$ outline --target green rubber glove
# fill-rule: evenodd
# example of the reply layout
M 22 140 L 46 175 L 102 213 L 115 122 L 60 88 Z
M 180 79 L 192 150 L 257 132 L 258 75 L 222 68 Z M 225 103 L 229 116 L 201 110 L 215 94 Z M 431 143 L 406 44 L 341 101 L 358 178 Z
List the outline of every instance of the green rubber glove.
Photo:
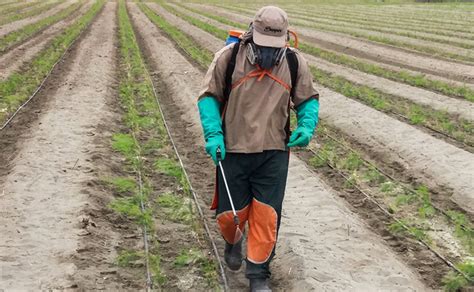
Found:
M 222 123 L 220 115 L 220 104 L 217 99 L 213 97 L 208 96 L 199 100 L 198 105 L 204 136 L 206 143 L 206 151 L 212 158 L 215 164 L 218 165 L 217 153 L 217 149 L 221 149 L 221 159 L 224 160 L 226 151 L 225 148 L 224 136 L 222 128 Z
M 298 106 L 296 109 L 297 111 L 297 127 L 290 137 L 287 147 L 296 147 L 294 146 L 304 147 L 308 145 L 313 135 L 318 122 L 319 106 L 319 101 L 313 98 L 311 98 Z

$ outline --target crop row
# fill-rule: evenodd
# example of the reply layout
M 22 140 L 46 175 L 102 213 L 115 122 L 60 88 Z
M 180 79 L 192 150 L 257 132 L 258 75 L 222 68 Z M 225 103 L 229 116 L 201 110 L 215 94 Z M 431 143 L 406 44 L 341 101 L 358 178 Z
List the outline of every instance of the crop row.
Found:
M 11 22 L 20 20 L 26 18 L 35 16 L 40 14 L 64 2 L 66 0 L 61 0 L 55 2 L 47 3 L 43 5 L 18 13 L 15 13 L 11 15 L 9 15 L 0 19 L 0 25 L 3 25 Z
M 299 17 L 302 19 L 307 19 L 311 21 L 303 21 L 296 19 L 291 20 L 293 25 L 315 29 L 324 31 L 340 33 L 352 36 L 358 38 L 382 44 L 402 48 L 408 49 L 434 56 L 438 56 L 459 61 L 474 62 L 474 58 L 468 51 L 462 52 L 452 52 L 451 50 L 427 45 L 423 45 L 407 41 L 400 40 L 395 38 L 391 38 L 387 35 L 381 35 L 373 34 L 359 30 L 355 30 L 343 25 L 339 26 L 332 24 L 325 24 L 314 21 L 314 17 Z M 254 11 L 240 8 L 236 8 L 232 6 L 222 6 L 226 9 L 232 10 L 239 13 L 242 13 L 247 16 L 253 16 Z
M 382 197 L 388 194 L 390 201 L 390 205 L 393 211 L 403 216 L 407 209 L 417 210 L 408 217 L 400 218 L 407 220 L 417 220 L 409 223 L 410 229 L 407 231 L 409 235 L 429 242 L 430 238 L 427 233 L 428 229 L 423 228 L 425 223 L 435 218 L 444 218 L 443 215 L 437 214 L 431 205 L 429 190 L 423 186 L 407 186 L 396 181 L 389 179 L 373 167 L 369 167 L 367 161 L 363 160 L 357 152 L 346 150 L 348 149 L 338 146 L 337 152 L 328 141 L 326 133 L 322 133 L 329 128 L 323 125 L 318 130 L 319 135 L 326 137 L 322 144 L 325 148 L 322 155 L 328 159 L 322 161 L 315 157 L 311 160 L 315 167 L 320 167 L 330 159 L 343 170 L 352 175 L 351 180 L 355 183 L 368 183 Z M 212 56 L 211 52 L 203 48 L 199 48 L 190 36 L 175 27 L 157 14 L 146 5 L 141 4 L 140 7 L 147 16 L 174 41 L 185 52 L 193 59 L 199 61 L 200 65 L 204 68 L 208 66 L 210 62 L 202 64 L 202 60 L 205 60 Z M 472 241 L 469 241 L 469 237 L 472 231 L 470 226 L 467 231 L 461 234 L 455 235 L 468 249 L 472 249 Z M 401 232 L 397 224 L 394 224 L 388 229 L 392 232 L 398 233 Z M 453 217 L 458 216 L 462 217 L 463 215 L 454 211 L 450 211 Z M 453 220 L 445 224 L 462 224 L 460 219 L 457 223 Z M 447 278 L 446 283 L 452 280 Z M 189 41 L 182 41 L 187 38 Z M 162 2 L 161 5 L 167 5 Z M 195 56 L 202 55 L 198 58 Z
M 408 100 L 385 93 L 380 90 L 367 86 L 356 84 L 342 77 L 324 71 L 314 66 L 310 66 L 311 70 L 317 82 L 324 86 L 342 94 L 348 97 L 356 99 L 374 108 L 384 112 L 391 113 L 413 124 L 420 125 L 443 133 L 462 143 L 466 144 L 470 147 L 474 146 L 474 124 L 470 121 L 455 117 L 444 112 L 432 109 L 426 106 L 418 105 Z M 226 31 L 215 27 L 205 22 L 184 14 L 168 5 L 162 4 L 164 8 L 194 25 L 224 40 L 226 36 Z M 305 43 L 300 43 L 300 49 L 304 52 L 311 53 L 313 48 Z M 233 23 L 238 26 L 243 29 L 241 24 Z
M 22 42 L 31 37 L 35 34 L 49 26 L 67 17 L 80 8 L 84 4 L 84 0 L 73 4 L 55 14 L 48 17 L 42 19 L 34 23 L 27 25 L 20 29 L 12 32 L 0 38 L 0 54 L 6 51 L 12 47 Z
M 17 108 L 36 90 L 43 80 L 49 73 L 53 67 L 66 50 L 83 31 L 84 31 L 104 5 L 104 0 L 99 0 L 89 10 L 62 33 L 54 38 L 48 47 L 37 55 L 31 62 L 26 70 L 22 72 L 17 72 L 12 74 L 6 79 L 0 82 L 0 121 L 4 121 Z
M 148 74 L 127 10 L 125 1 L 121 0 L 119 4 L 119 12 L 120 74 L 119 95 L 124 114 L 125 131 L 113 135 L 112 148 L 123 155 L 125 159 L 123 167 L 124 173 L 134 174 L 130 176 L 109 178 L 108 182 L 119 197 L 110 204 L 111 208 L 120 214 L 134 221 L 146 235 L 147 248 L 143 251 L 136 248 L 124 249 L 122 246 L 117 259 L 117 265 L 130 269 L 138 258 L 144 261 L 151 274 L 146 287 L 161 290 L 173 276 L 173 270 L 177 271 L 185 266 L 189 268 L 187 277 L 198 272 L 200 279 L 204 279 L 206 289 L 211 289 L 217 285 L 217 275 L 214 261 L 203 251 L 203 247 L 197 244 L 202 241 L 202 231 L 195 212 L 190 203 L 190 187 L 171 147 L 169 138 L 153 88 L 153 84 Z M 191 240 L 181 242 L 176 248 L 181 250 L 174 260 L 167 258 L 166 262 L 161 261 L 161 252 L 162 246 L 159 242 L 161 231 L 157 224 L 164 226 L 182 224 L 175 232 L 179 232 Z M 172 257 L 172 251 L 166 251 L 167 257 Z M 169 185 L 165 189 L 162 185 Z
M 391 80 L 426 89 L 441 93 L 448 96 L 464 98 L 474 102 L 474 91 L 465 86 L 457 86 L 441 81 L 428 78 L 422 74 L 414 74 L 404 71 L 397 71 L 388 69 L 374 64 L 370 64 L 353 57 L 342 54 L 335 53 L 331 51 L 315 47 L 308 44 L 300 43 L 300 49 L 304 52 L 323 59 L 332 63 L 339 64 L 370 74 L 386 78 Z M 244 24 L 235 22 L 226 18 L 198 9 L 183 5 L 180 5 L 180 7 L 199 14 L 227 25 L 242 29 L 246 29 L 248 27 Z M 222 35 L 216 35 L 217 37 L 222 38 Z

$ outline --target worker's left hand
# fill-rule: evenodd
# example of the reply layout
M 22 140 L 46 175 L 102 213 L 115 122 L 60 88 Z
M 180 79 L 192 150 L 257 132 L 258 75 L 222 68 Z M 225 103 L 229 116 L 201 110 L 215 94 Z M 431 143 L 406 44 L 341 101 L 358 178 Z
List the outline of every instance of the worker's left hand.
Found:
M 304 127 L 297 127 L 297 128 L 292 134 L 290 137 L 289 142 L 287 146 L 290 147 L 296 147 L 294 146 L 302 147 L 306 147 L 309 143 L 313 135 L 313 131 L 312 129 L 308 129 Z

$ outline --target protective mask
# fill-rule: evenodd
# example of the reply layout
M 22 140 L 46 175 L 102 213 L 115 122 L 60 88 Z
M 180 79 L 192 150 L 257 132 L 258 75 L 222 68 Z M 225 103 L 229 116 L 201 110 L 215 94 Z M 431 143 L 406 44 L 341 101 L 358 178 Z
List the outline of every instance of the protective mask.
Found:
M 284 48 L 265 47 L 256 45 L 252 42 L 249 42 L 247 46 L 247 57 L 250 63 L 254 65 L 257 64 L 263 69 L 269 70 L 274 66 L 279 65 L 286 51 L 286 47 Z

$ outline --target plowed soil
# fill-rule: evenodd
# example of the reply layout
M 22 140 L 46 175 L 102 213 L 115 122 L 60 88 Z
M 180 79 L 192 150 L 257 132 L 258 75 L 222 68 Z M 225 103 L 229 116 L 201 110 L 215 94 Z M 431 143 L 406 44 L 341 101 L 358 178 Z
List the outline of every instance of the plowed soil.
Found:
M 346 135 L 353 138 L 369 152 L 382 161 L 388 164 L 399 165 L 413 177 L 422 181 L 434 189 L 441 187 L 447 187 L 452 189 L 454 194 L 452 198 L 458 205 L 470 213 L 474 213 L 474 195 L 471 191 L 474 187 L 472 176 L 474 172 L 474 158 L 473 154 L 436 138 L 414 127 L 399 121 L 363 104 L 315 84 L 321 94 L 321 117 Z M 157 4 L 149 3 L 151 7 L 170 22 L 191 35 L 195 36 L 196 41 L 203 47 L 215 52 L 222 43 L 222 41 L 168 12 Z
M 0 245 L 2 251 L 0 257 L 0 288 L 8 290 L 39 290 L 81 288 L 92 289 L 106 288 L 115 290 L 132 285 L 125 278 L 117 277 L 117 270 L 110 269 L 115 258 L 115 247 L 121 236 L 98 212 L 107 202 L 107 194 L 102 194 L 100 205 L 96 197 L 98 190 L 91 182 L 96 181 L 96 160 L 107 152 L 100 137 L 110 137 L 107 124 L 117 118 L 115 97 L 116 3 L 109 2 L 83 37 L 57 69 L 37 99 L 19 119 L 15 120 L 12 126 L 1 133 L 2 148 L 9 153 L 2 153 L 0 179 L 3 193 L 1 197 L 2 215 Z
M 9 51 L 0 56 L 0 79 L 5 79 L 13 72 L 17 71 L 25 64 L 32 60 L 40 51 L 46 47 L 53 38 L 59 34 L 66 28 L 73 23 L 92 6 L 93 2 L 89 1 L 79 9 L 79 10 L 69 17 L 49 27 L 19 46 L 15 47 Z
M 426 287 L 417 279 L 417 275 L 409 270 L 403 262 L 374 235 L 337 197 L 332 189 L 324 184 L 313 174 L 308 171 L 303 162 L 294 156 L 291 160 L 291 167 L 286 200 L 287 204 L 278 248 L 274 266 L 273 284 L 278 289 L 306 290 L 311 288 L 316 289 L 366 289 L 370 288 L 404 290 L 409 289 L 422 290 Z M 174 128 L 178 143 L 185 153 L 185 161 L 193 179 L 194 187 L 205 197 L 203 205 L 209 204 L 212 191 L 212 174 L 214 170 L 209 161 L 204 157 L 196 103 L 196 98 L 203 73 L 178 52 L 174 46 L 139 10 L 134 4 L 130 3 L 129 7 L 138 33 L 146 50 L 148 58 L 157 78 L 166 85 L 166 91 L 160 93 L 165 99 L 165 109 L 173 125 L 182 125 L 178 128 Z M 231 286 L 237 289 L 245 287 L 241 274 L 229 274 Z M 360 262 L 364 262 L 363 274 L 364 280 L 360 281 L 350 275 L 361 268 Z M 349 224 L 354 233 L 348 235 L 345 224 Z M 328 212 L 313 212 L 316 207 L 328 210 Z M 341 259 L 354 265 L 339 265 Z M 223 248 L 223 241 L 219 240 L 219 248 Z M 313 231 L 308 232 L 309 225 Z M 326 233 L 324 240 L 320 238 Z M 384 269 L 384 275 L 379 274 Z M 384 258 L 380 262 L 377 258 Z M 196 149 L 196 144 L 201 146 Z
M 303 41 L 306 41 L 317 47 L 321 47 L 327 49 L 342 52 L 349 55 L 360 56 L 380 62 L 401 66 L 418 71 L 446 77 L 468 83 L 474 83 L 474 70 L 472 65 L 463 64 L 434 58 L 417 54 L 394 48 L 369 42 L 343 35 L 314 30 L 302 27 L 297 27 L 297 31 Z M 211 10 L 216 14 L 237 22 L 244 23 L 250 23 L 251 17 L 241 15 L 215 7 L 205 6 L 199 5 L 200 9 Z
M 20 29 L 25 26 L 33 23 L 38 21 L 42 19 L 53 15 L 64 9 L 72 4 L 73 3 L 78 1 L 76 0 L 69 0 L 62 3 L 45 12 L 40 14 L 33 17 L 27 18 L 6 24 L 2 26 L 0 26 L 0 37 L 1 37 L 13 31 Z

